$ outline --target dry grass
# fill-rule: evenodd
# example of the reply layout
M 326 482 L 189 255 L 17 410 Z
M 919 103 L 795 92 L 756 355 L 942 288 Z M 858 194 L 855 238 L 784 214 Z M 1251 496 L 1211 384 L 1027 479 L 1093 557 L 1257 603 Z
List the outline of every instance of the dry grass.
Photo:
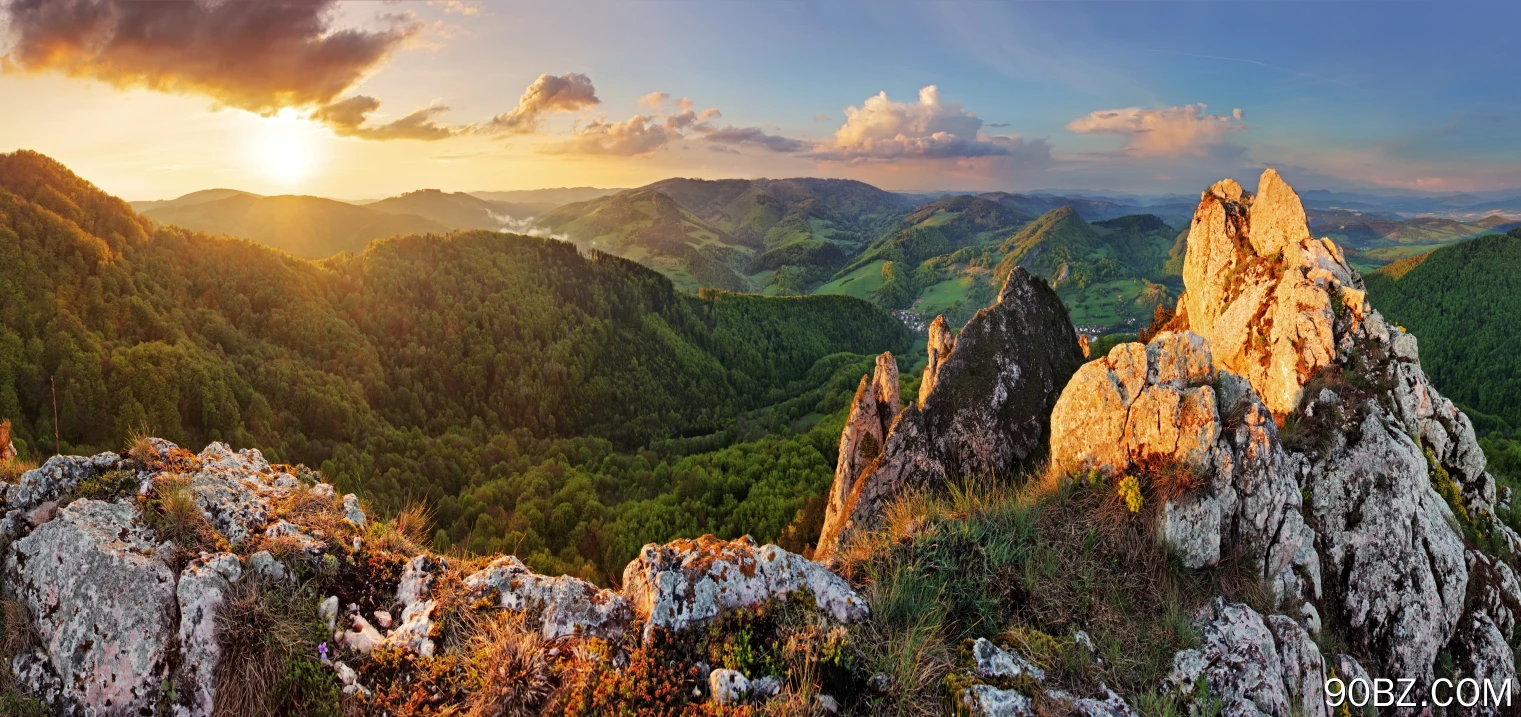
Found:
M 337 713 L 338 690 L 330 671 L 317 662 L 317 645 L 325 631 L 316 614 L 315 599 L 307 589 L 291 589 L 289 585 L 273 585 L 252 574 L 232 586 L 217 614 L 218 643 L 221 653 L 214 674 L 216 688 L 213 714 L 217 717 L 239 717 L 276 714 L 328 715 Z
M 982 636 L 1010 646 L 1047 668 L 1050 685 L 1084 695 L 1097 694 L 1100 682 L 1128 694 L 1146 693 L 1170 668 L 1172 654 L 1198 641 L 1189 615 L 1215 594 L 1265 609 L 1269 597 L 1252 556 L 1228 555 L 1214 569 L 1185 570 L 1156 535 L 1158 513 L 1167 500 L 1200 488 L 1200 478 L 1185 465 L 1156 465 L 1137 469 L 1143 496 L 1142 510 L 1132 514 L 1110 480 L 1099 474 L 1072 475 L 1054 468 L 1034 473 L 1024 483 L 986 480 L 955 483 L 938 494 L 910 493 L 886 508 L 880 530 L 857 537 L 841 551 L 842 571 L 871 603 L 871 621 L 852 627 L 854 649 L 864 674 L 883 672 L 891 678 L 888 694 L 870 698 L 870 711 L 901 715 L 942 714 L 955 708 L 950 697 L 964 679 L 963 640 Z M 1097 645 L 1100 664 L 1072 639 L 1076 630 L 1088 631 Z
M 290 623 L 271 611 L 264 598 L 266 586 L 253 575 L 233 586 L 217 615 L 219 646 L 222 652 L 214 676 L 216 686 L 214 712 L 217 717 L 236 717 L 271 714 L 271 695 L 284 667 L 285 657 L 278 648 L 282 638 L 293 639 Z
M 40 466 L 37 461 L 17 456 L 0 461 L 0 482 L 11 483 L 17 483 L 23 474 Z
M 470 696 L 465 713 L 470 717 L 529 717 L 539 714 L 550 699 L 554 684 L 553 676 L 545 655 L 545 646 L 538 632 L 526 626 L 521 615 L 500 613 L 490 619 L 484 620 L 468 642 L 469 651 L 480 685 Z
M 172 541 L 177 548 L 177 553 L 168 560 L 174 568 L 180 569 L 201 552 L 220 552 L 230 548 L 226 541 L 207 520 L 197 504 L 190 487 L 190 478 L 175 474 L 163 474 L 155 478 L 144 515 L 150 525 L 161 537 Z
M 376 549 L 396 552 L 413 557 L 424 550 L 421 546 L 428 542 L 428 529 L 434 514 L 425 503 L 414 502 L 406 505 L 390 520 L 371 520 L 367 532 L 366 541 Z
M 159 458 L 158 452 L 151 440 L 151 434 L 145 430 L 134 430 L 129 435 L 124 452 L 129 457 L 145 465 L 150 465 L 157 462 Z
M 29 611 L 25 604 L 16 600 L 7 599 L 0 602 L 0 624 L 3 624 L 3 635 L 0 640 L 0 660 L 4 660 L 0 667 L 0 692 L 15 688 L 15 679 L 10 666 L 15 657 L 40 645 L 41 639 L 33 622 Z

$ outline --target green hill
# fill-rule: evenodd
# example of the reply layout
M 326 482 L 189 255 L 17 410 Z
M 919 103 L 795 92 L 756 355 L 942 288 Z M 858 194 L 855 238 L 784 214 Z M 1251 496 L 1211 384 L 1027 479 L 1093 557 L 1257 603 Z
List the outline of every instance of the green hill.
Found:
M 1371 303 L 1389 320 L 1418 335 L 1422 366 L 1443 393 L 1464 408 L 1480 431 L 1511 435 L 1521 424 L 1521 352 L 1517 351 L 1516 333 L 1521 325 L 1521 228 L 1504 235 L 1489 235 L 1439 249 L 1423 256 L 1391 264 L 1365 278 Z
M 497 230 L 502 228 L 507 218 L 524 219 L 531 215 L 531 210 L 519 205 L 484 200 L 465 193 L 448 193 L 435 189 L 424 189 L 362 205 L 366 208 L 394 215 L 409 215 L 422 218 L 452 229 L 484 229 Z
M 603 198 L 561 206 L 539 218 L 537 225 L 551 232 L 564 235 L 581 246 L 631 259 L 666 274 L 679 288 L 686 290 L 707 287 L 738 291 L 749 290 L 750 284 L 736 269 L 749 263 L 755 251 L 721 229 L 712 226 L 663 192 L 643 187 Z
M 713 292 L 685 295 L 660 275 L 630 261 L 552 240 L 481 231 L 378 240 L 362 253 L 309 262 L 246 241 L 154 224 L 46 157 L 21 151 L 0 157 L 0 316 L 0 417 L 10 419 L 22 454 L 35 458 L 50 455 L 55 427 L 65 453 L 117 448 L 142 431 L 194 447 L 215 439 L 263 449 L 271 459 L 319 466 L 344 489 L 358 491 L 386 511 L 423 500 L 435 511 L 435 546 L 514 551 L 542 569 L 609 580 L 644 542 L 709 532 L 773 539 L 831 479 L 834 445 L 855 382 L 878 351 L 904 352 L 912 339 L 902 324 L 874 306 L 846 297 L 769 298 Z
M 144 215 L 160 222 L 195 230 L 246 238 L 303 258 L 322 258 L 342 252 L 360 252 L 374 239 L 402 234 L 446 232 L 449 226 L 413 215 L 396 214 L 319 197 L 286 195 L 269 197 L 239 192 L 221 195 L 217 189 L 185 196 L 146 210 Z
M 538 219 L 538 225 L 552 232 L 562 232 L 575 241 L 632 258 L 667 274 L 683 289 L 699 286 L 760 291 L 769 294 L 802 294 L 826 279 L 911 205 L 907 199 L 860 182 L 833 179 L 709 180 L 677 178 L 559 208 Z

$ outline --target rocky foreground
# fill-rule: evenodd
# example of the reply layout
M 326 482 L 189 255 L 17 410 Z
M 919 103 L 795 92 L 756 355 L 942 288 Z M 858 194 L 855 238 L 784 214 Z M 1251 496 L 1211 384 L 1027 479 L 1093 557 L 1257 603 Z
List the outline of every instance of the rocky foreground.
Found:
M 754 541 L 701 538 L 645 547 L 613 591 L 570 577 L 537 575 L 514 556 L 443 556 L 419 546 L 416 515 L 374 522 L 355 495 L 340 496 L 314 472 L 215 443 L 196 453 L 148 438 L 121 454 L 55 458 L 1 489 L 6 655 L 16 688 L 48 713 L 65 715 L 356 714 L 791 714 L 952 709 L 978 714 L 1191 714 L 1331 716 L 1323 690 L 1328 676 L 1410 678 L 1420 694 L 1440 677 L 1516 681 L 1519 537 L 1502 520 L 1512 503 L 1487 472 L 1469 420 L 1431 386 L 1420 367 L 1416 339 L 1369 308 L 1359 277 L 1332 243 L 1310 237 L 1297 194 L 1269 170 L 1252 197 L 1229 179 L 1204 192 L 1189 235 L 1183 297 L 1144 337 L 1089 360 L 1055 294 L 1044 281 L 1016 268 L 997 299 L 954 336 L 942 318 L 931 325 L 928 365 L 916 400 L 903 404 L 896 360 L 885 354 L 855 394 L 814 560 Z M 1099 678 L 1120 658 L 1093 625 L 1055 636 L 1028 628 L 1041 596 L 999 593 L 1022 604 L 998 614 L 1008 625 L 961 624 L 955 656 L 907 651 L 891 633 L 904 614 L 876 615 L 873 605 L 902 606 L 870 565 L 955 537 L 912 508 L 970 477 L 1023 486 L 1002 504 L 957 508 L 965 521 L 1083 491 L 1098 497 L 1092 514 L 1161 545 L 1196 583 L 1241 564 L 1266 595 L 1251 604 L 1222 576 L 1219 593 L 1193 603 L 1193 637 L 1162 671 L 1122 695 Z M 884 673 L 864 668 L 875 638 L 903 651 L 878 662 L 945 662 Z M 981 531 L 965 553 L 1005 537 Z M 1087 551 L 1104 526 L 1093 524 L 1077 551 Z M 1461 713 L 1508 714 L 1483 705 Z M 1033 616 L 1068 627 L 1065 615 Z

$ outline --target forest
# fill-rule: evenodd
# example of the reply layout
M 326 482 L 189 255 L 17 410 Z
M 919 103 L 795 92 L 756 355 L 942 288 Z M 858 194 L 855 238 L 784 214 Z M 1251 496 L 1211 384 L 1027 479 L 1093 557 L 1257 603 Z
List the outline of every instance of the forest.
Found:
M 607 585 L 642 543 L 704 532 L 774 541 L 792 524 L 822 510 L 813 499 L 830 481 L 843 410 L 873 353 L 907 351 L 913 338 L 899 321 L 867 302 L 841 296 L 771 298 L 710 291 L 679 293 L 665 277 L 632 262 L 552 240 L 480 231 L 379 240 L 363 252 L 309 262 L 245 241 L 158 226 L 43 155 L 21 151 L 0 158 L 0 418 L 12 420 L 15 445 L 30 460 L 66 453 L 119 450 L 135 435 L 157 435 L 193 449 L 215 440 L 262 449 L 271 460 L 309 465 L 386 512 L 419 502 L 432 511 L 437 545 L 476 551 L 514 550 L 540 571 L 574 573 Z
M 1521 356 L 1513 339 L 1521 322 L 1521 227 L 1503 235 L 1495 234 L 1469 240 L 1388 265 L 1365 278 L 1370 300 L 1387 318 L 1417 336 L 1422 366 L 1438 388 L 1472 419 L 1493 473 L 1521 485 Z

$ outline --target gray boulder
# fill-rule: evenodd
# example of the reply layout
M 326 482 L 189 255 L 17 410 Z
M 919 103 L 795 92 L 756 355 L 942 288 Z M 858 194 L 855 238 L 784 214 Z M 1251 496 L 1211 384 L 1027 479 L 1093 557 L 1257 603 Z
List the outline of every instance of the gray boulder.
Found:
M 43 644 L 27 661 L 23 684 L 29 693 L 52 705 L 58 713 L 107 715 L 151 713 L 158 703 L 168 667 L 168 646 L 176 631 L 177 598 L 174 573 L 155 555 L 155 541 L 132 504 L 79 500 L 58 510 L 57 517 L 11 545 L 5 556 L 5 578 L 11 592 L 29 609 Z

